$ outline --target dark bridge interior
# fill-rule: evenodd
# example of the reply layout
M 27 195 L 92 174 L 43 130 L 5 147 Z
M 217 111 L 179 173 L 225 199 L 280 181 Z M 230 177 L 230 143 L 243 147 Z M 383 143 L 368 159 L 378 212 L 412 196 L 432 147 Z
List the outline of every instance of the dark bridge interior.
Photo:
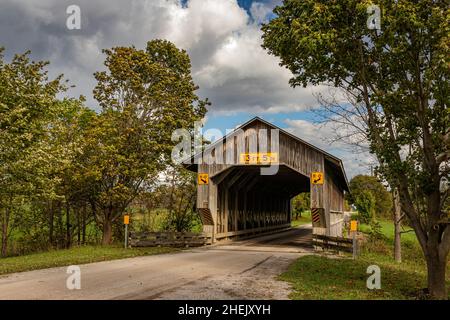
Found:
M 228 169 L 212 179 L 218 185 L 217 212 L 218 233 L 259 228 L 265 228 L 290 223 L 290 199 L 301 192 L 308 192 L 310 189 L 310 182 L 308 178 L 285 165 L 280 165 L 277 175 L 261 175 L 260 170 L 260 166 L 235 166 Z

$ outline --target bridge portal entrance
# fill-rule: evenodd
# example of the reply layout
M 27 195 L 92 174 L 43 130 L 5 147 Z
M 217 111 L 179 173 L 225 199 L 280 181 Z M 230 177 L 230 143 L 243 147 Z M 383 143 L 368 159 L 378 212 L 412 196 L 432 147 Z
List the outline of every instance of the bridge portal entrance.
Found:
M 342 237 L 344 202 L 344 194 L 348 189 L 348 183 L 341 160 L 266 121 L 256 117 L 239 127 L 222 139 L 208 146 L 202 154 L 193 156 L 185 166 L 198 174 L 197 199 L 197 209 L 201 217 L 205 232 L 211 234 L 214 241 L 222 239 L 275 231 L 289 227 L 291 220 L 291 199 L 296 195 L 303 192 L 310 192 L 313 234 Z

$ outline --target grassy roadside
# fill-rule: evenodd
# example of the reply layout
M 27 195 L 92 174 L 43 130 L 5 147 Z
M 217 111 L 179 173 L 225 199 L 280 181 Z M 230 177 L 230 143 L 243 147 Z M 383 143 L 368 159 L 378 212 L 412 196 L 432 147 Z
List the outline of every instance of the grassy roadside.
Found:
M 46 252 L 14 257 L 0 258 L 0 275 L 10 273 L 27 271 L 47 268 L 82 264 L 119 259 L 150 255 L 173 252 L 179 250 L 174 248 L 157 247 L 145 248 L 135 248 L 125 249 L 121 247 L 113 246 L 85 246 L 81 247 L 74 247 L 70 249 L 58 250 L 54 250 Z
M 413 233 L 406 233 L 402 235 L 402 263 L 395 262 L 393 258 L 393 225 L 387 221 L 382 221 L 382 232 L 387 238 L 383 240 L 377 240 L 366 244 L 357 260 L 353 260 L 347 255 L 340 258 L 330 258 L 325 256 L 313 255 L 301 257 L 290 266 L 287 272 L 280 275 L 279 279 L 291 283 L 293 290 L 290 295 L 290 299 L 335 299 L 339 300 L 358 299 L 379 299 L 396 300 L 417 299 L 422 297 L 422 289 L 426 287 L 426 268 L 420 248 Z M 380 267 L 381 273 L 381 290 L 367 290 L 366 282 L 369 275 L 366 271 L 369 265 L 376 265 Z M 450 294 L 450 262 L 447 271 L 447 284 Z M 362 226 L 361 231 L 368 232 L 370 227 Z
M 279 279 L 292 283 L 293 291 L 290 295 L 290 299 L 334 299 L 341 300 L 354 299 L 358 300 L 387 299 L 401 300 L 408 299 L 416 299 L 421 289 L 426 287 L 426 274 L 424 268 L 416 269 L 413 265 L 405 264 L 397 264 L 379 255 L 363 256 L 354 262 L 351 258 L 333 259 L 322 256 L 310 256 L 300 257 Z M 381 270 L 381 290 L 367 290 L 366 285 L 367 275 L 366 270 L 369 265 L 378 265 Z

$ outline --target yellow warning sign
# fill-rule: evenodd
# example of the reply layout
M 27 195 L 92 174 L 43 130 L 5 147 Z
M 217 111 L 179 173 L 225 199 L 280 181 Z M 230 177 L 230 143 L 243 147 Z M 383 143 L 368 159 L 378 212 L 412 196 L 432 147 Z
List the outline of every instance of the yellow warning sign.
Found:
M 270 153 L 241 153 L 240 156 L 240 163 L 243 164 L 263 164 L 278 163 L 278 153 L 274 153 L 268 152 Z
M 127 225 L 129 224 L 129 215 L 124 215 L 124 224 Z
M 323 172 L 312 172 L 311 177 L 311 183 L 314 184 L 323 184 L 324 182 L 324 176 Z
M 350 231 L 355 232 L 353 231 L 357 231 L 357 221 L 355 220 L 351 220 L 350 225 Z
M 198 176 L 198 184 L 201 185 L 205 185 L 209 183 L 209 175 L 205 173 L 199 173 Z

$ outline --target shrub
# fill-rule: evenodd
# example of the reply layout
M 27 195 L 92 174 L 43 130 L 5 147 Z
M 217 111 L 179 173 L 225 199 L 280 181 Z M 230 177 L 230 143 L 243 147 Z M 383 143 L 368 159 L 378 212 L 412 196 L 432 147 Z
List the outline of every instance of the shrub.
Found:
M 371 192 L 369 191 L 363 191 L 356 197 L 355 201 L 355 205 L 359 213 L 360 221 L 362 223 L 370 224 L 374 216 L 375 206 L 375 198 Z

